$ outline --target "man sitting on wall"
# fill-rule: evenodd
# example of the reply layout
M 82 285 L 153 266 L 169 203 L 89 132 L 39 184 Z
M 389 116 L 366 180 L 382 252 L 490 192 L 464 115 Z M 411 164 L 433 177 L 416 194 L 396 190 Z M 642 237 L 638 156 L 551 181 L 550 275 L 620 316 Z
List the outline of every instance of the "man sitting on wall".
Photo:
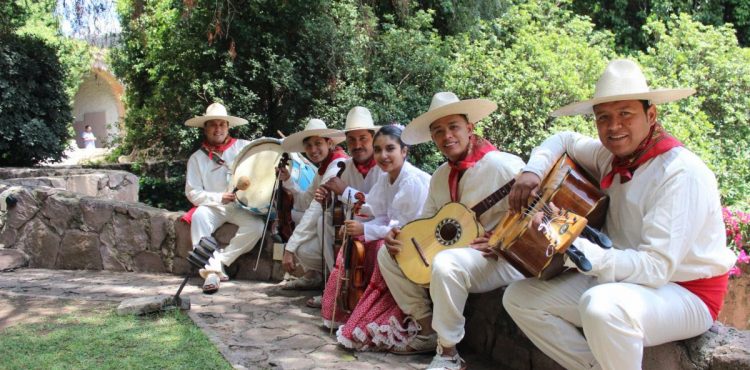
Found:
M 188 160 L 185 190 L 186 196 L 195 207 L 182 219 L 191 222 L 191 238 L 194 249 L 203 237 L 211 235 L 218 227 L 227 222 L 237 225 L 239 229 L 226 248 L 215 251 L 205 266 L 198 271 L 204 279 L 203 292 L 207 294 L 215 293 L 219 288 L 219 282 L 229 280 L 223 268 L 229 265 L 241 255 L 251 250 L 262 236 L 264 223 L 261 218 L 237 206 L 235 202 L 236 195 L 228 189 L 231 176 L 231 167 L 235 158 L 249 142 L 228 136 L 228 128 L 247 124 L 247 120 L 237 117 L 229 116 L 224 106 L 218 103 L 213 103 L 207 109 L 205 115 L 192 118 L 184 123 L 188 126 L 202 128 L 204 133 L 204 141 L 199 149 Z

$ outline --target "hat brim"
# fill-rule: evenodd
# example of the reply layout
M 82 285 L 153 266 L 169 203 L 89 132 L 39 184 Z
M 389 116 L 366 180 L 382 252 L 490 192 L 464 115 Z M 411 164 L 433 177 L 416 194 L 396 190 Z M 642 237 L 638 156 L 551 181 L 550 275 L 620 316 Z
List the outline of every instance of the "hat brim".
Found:
M 661 104 L 670 102 L 685 98 L 695 94 L 696 90 L 691 88 L 685 89 L 658 89 L 647 92 L 641 93 L 617 95 L 597 98 L 570 104 L 553 111 L 550 115 L 554 117 L 567 116 L 584 115 L 593 114 L 593 107 L 599 104 L 617 101 L 632 100 L 648 100 L 653 104 Z
M 304 143 L 303 144 L 304 139 L 314 136 L 319 136 L 332 139 L 335 145 L 344 141 L 344 137 L 332 137 L 327 135 L 335 134 L 339 130 L 331 129 L 313 129 L 311 130 L 305 130 L 290 135 L 284 138 L 282 142 L 282 149 L 286 152 L 305 152 Z
M 382 126 L 373 126 L 369 127 L 363 127 L 347 129 L 337 130 L 335 131 L 337 132 L 332 134 L 324 136 L 330 138 L 334 138 L 345 137 L 346 133 L 353 131 L 363 130 L 374 131 L 376 134 Z
M 203 128 L 206 121 L 213 120 L 223 120 L 228 122 L 228 127 L 233 127 L 247 124 L 249 122 L 242 118 L 231 116 L 199 116 L 190 119 L 185 122 L 185 125 L 192 127 Z
M 425 113 L 412 120 L 405 128 L 402 133 L 401 137 L 404 143 L 411 145 L 427 142 L 431 140 L 429 127 L 434 121 L 443 117 L 458 114 L 466 115 L 469 123 L 475 123 L 488 116 L 497 109 L 497 104 L 486 99 L 469 99 L 445 105 Z

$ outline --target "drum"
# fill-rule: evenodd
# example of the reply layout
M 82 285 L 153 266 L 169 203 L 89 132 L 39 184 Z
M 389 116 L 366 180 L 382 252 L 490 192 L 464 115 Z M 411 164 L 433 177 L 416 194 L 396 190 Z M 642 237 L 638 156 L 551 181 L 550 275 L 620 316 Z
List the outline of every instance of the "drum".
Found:
M 271 198 L 273 194 L 276 177 L 276 168 L 283 152 L 280 139 L 264 137 L 252 141 L 237 155 L 232 167 L 232 175 L 229 186 L 229 190 L 235 189 L 240 178 L 248 177 L 250 184 L 246 190 L 236 190 L 236 197 L 238 205 L 256 215 L 267 215 L 271 207 Z M 291 153 L 291 178 L 302 191 L 306 190 L 312 182 L 315 175 L 316 169 L 308 160 L 296 153 Z

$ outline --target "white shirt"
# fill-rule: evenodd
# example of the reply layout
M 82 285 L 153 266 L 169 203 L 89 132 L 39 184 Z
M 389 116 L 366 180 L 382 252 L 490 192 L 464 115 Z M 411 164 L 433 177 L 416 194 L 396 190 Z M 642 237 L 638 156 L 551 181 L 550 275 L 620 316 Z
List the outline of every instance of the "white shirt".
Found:
M 231 167 L 236 157 L 250 141 L 239 139 L 222 153 L 221 158 L 225 161 L 224 165 L 219 165 L 209 158 L 207 154 L 200 149 L 193 153 L 188 160 L 186 178 L 185 193 L 188 199 L 194 206 L 207 205 L 221 205 L 222 194 L 229 191 L 228 187 L 231 177 Z
M 383 173 L 377 164 L 370 169 L 364 178 L 357 169 L 353 159 L 349 158 L 345 162 L 346 167 L 341 177 L 342 180 L 347 186 L 343 193 L 338 197 L 341 201 L 348 204 L 352 204 L 356 202 L 355 194 L 358 192 L 362 192 L 368 200 L 368 194 Z
M 95 140 L 96 142 L 96 138 L 93 133 L 94 132 L 84 132 L 83 131 L 82 138 L 84 142 L 84 148 L 87 149 L 91 149 L 96 147 Z
M 603 231 L 612 239 L 614 248 L 605 251 L 582 237 L 574 242 L 586 255 L 594 266 L 587 274 L 597 276 L 601 283 L 620 281 L 659 287 L 671 281 L 680 282 L 712 277 L 724 274 L 734 265 L 737 256 L 726 247 L 725 234 L 717 183 L 714 175 L 698 157 L 684 147 L 676 147 L 644 163 L 635 171 L 631 180 L 621 185 L 619 175 L 615 176 L 612 186 L 603 191 L 611 198 Z M 569 131 L 550 137 L 534 150 L 524 171 L 532 172 L 543 178 L 543 174 L 565 152 L 594 177 L 600 179 L 610 171 L 613 155 L 597 140 Z
M 302 192 L 297 185 L 290 179 L 284 182 L 284 187 L 290 190 L 294 195 L 294 208 L 298 210 L 304 210 L 304 214 L 296 226 L 292 235 L 286 244 L 285 249 L 295 254 L 297 249 L 302 244 L 315 237 L 318 233 L 318 221 L 322 216 L 322 208 L 320 204 L 314 200 L 314 191 L 321 185 L 337 174 L 339 170 L 338 163 L 345 161 L 344 157 L 330 161 L 323 174 L 316 173 L 313 181 L 305 192 Z
M 458 190 L 460 203 L 470 208 L 474 206 L 491 194 L 499 189 L 511 180 L 520 172 L 524 165 L 523 160 L 516 156 L 508 153 L 497 151 L 493 151 L 488 153 L 473 166 L 465 171 L 459 182 Z M 432 176 L 428 198 L 422 212 L 422 217 L 433 217 L 440 208 L 451 201 L 448 177 L 451 169 L 448 163 L 443 163 Z M 487 231 L 492 230 L 504 216 L 508 208 L 508 201 L 507 197 L 481 215 L 479 221 Z
M 403 166 L 396 180 L 391 184 L 388 174 L 381 171 L 374 186 L 370 191 L 366 201 L 372 211 L 374 218 L 367 222 L 363 223 L 365 240 L 370 241 L 383 239 L 392 227 L 399 227 L 415 219 L 420 213 L 427 197 L 430 180 L 430 175 L 412 165 L 408 162 L 404 162 Z

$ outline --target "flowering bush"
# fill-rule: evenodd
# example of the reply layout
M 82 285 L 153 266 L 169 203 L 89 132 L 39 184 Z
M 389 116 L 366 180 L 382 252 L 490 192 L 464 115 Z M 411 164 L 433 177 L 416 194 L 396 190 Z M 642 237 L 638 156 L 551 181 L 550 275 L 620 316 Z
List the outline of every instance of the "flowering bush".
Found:
M 727 241 L 728 247 L 732 249 L 738 256 L 737 263 L 732 268 L 729 273 L 730 276 L 738 276 L 742 273 L 738 265 L 750 263 L 750 213 L 746 213 L 739 211 L 733 211 L 725 207 L 723 209 L 723 216 L 726 228 Z

